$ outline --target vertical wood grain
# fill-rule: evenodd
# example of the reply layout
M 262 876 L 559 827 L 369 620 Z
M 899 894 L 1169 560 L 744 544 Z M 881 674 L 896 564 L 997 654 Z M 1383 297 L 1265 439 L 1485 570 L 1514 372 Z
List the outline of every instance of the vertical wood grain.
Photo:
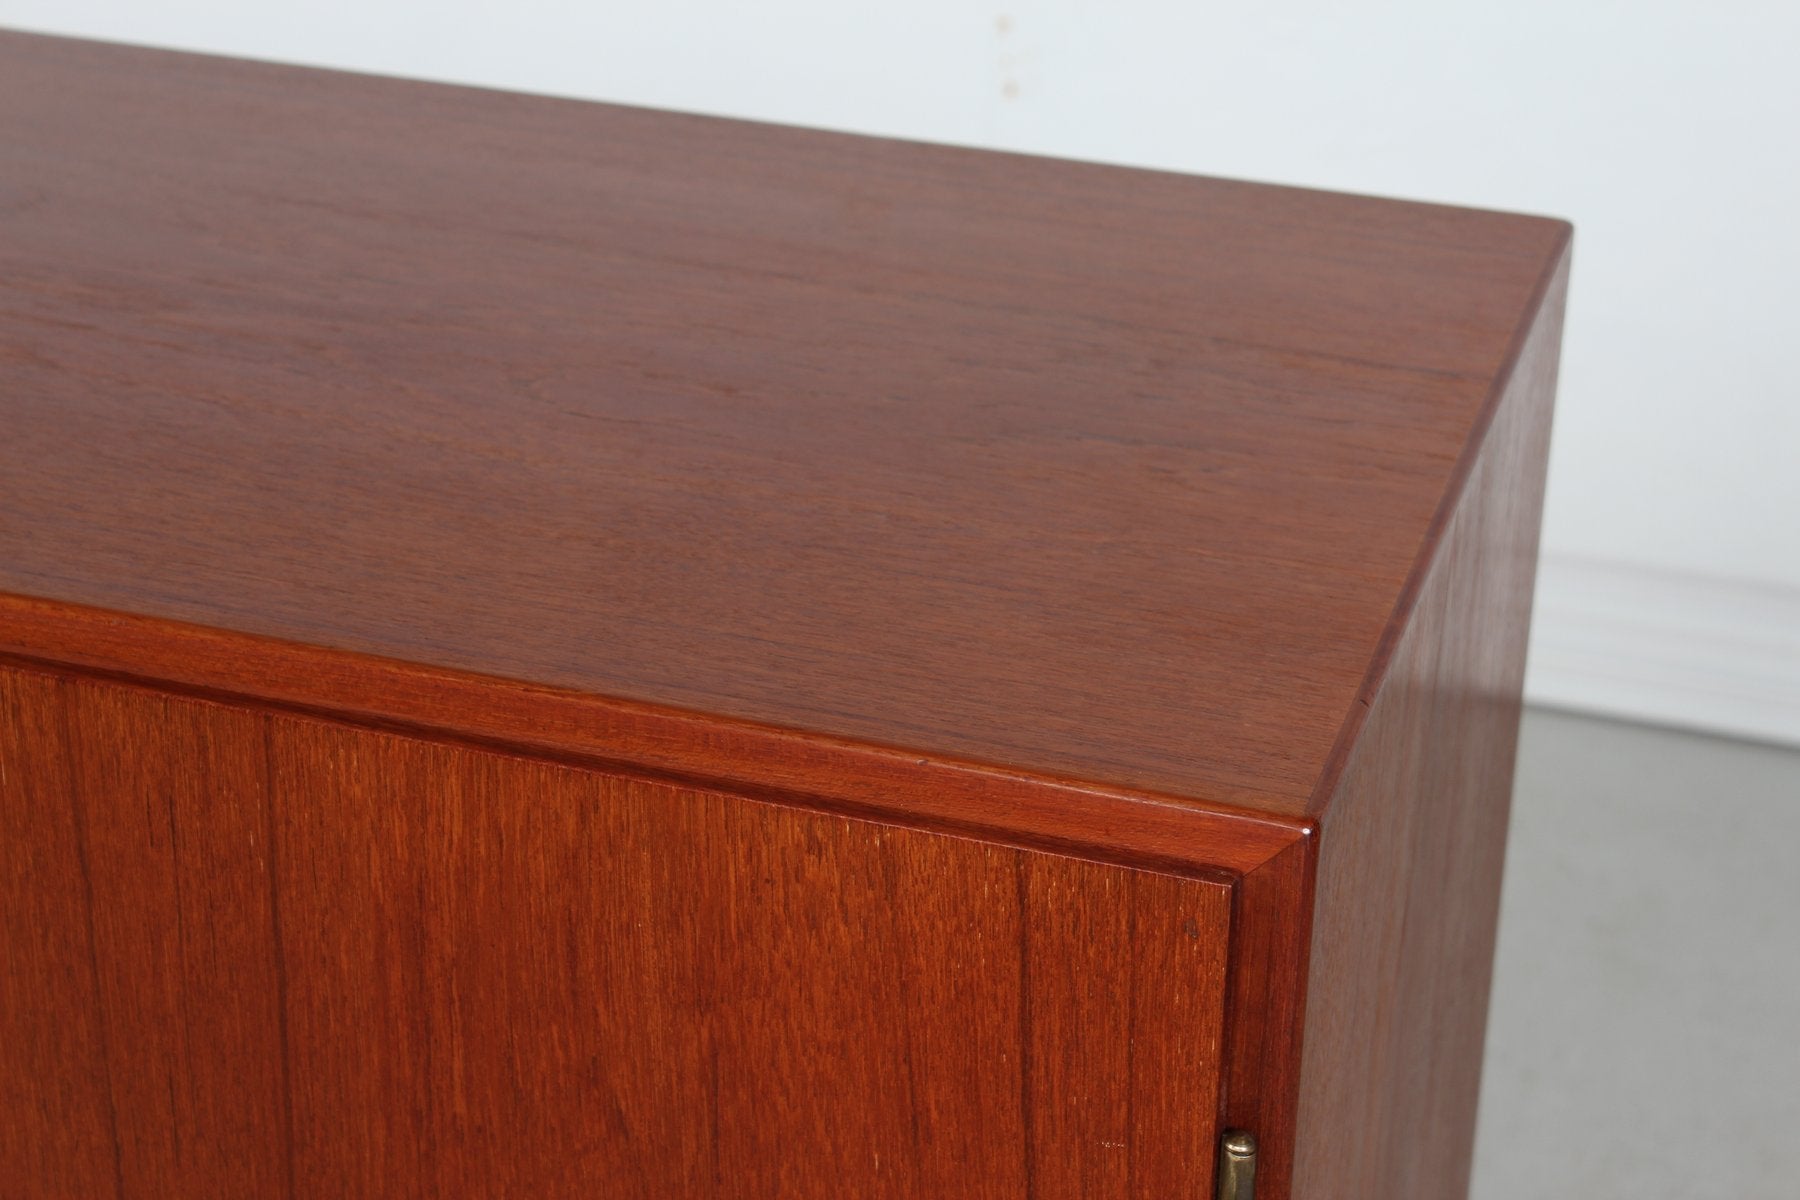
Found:
M 32 1195 L 638 1196 L 1125 1197 L 1191 1188 L 1208 1176 L 1217 1124 L 1230 889 L 1220 884 L 1053 856 L 290 715 L 266 713 L 119 684 L 2 669 L 7 885 L 4 1167 Z
M 1240 879 L 1236 887 L 1227 1022 L 1227 1076 L 1223 1106 L 1223 1126 L 1255 1132 L 1259 1148 L 1257 1194 L 1279 1200 L 1289 1194 L 1295 1155 L 1295 1114 L 1300 1078 L 1317 838 L 1308 835 Z
M 1264 1197 L 1454 1197 L 1465 1179 L 1550 393 L 1568 233 L 1562 223 L 0 33 L 0 206 L 8 220 L 0 341 L 9 347 L 0 451 L 0 656 L 40 665 L 4 675 L 0 1189 L 81 1195 L 1109 1197 L 1204 1194 L 1220 1118 L 1262 1135 Z
M 300 718 L 276 718 L 271 741 L 299 1191 L 306 1194 L 423 1195 L 461 1189 L 480 1194 L 667 1196 L 1132 1196 L 1134 1179 L 1204 1177 L 1216 1124 L 1229 890 L 1222 885 L 1038 854 Z
M 372 753 L 368 736 L 338 725 L 275 719 L 270 729 L 269 758 L 285 971 L 296 1189 L 301 1195 L 429 1195 L 438 1185 L 430 1158 L 432 1106 L 441 1102 L 431 1075 L 433 1016 L 428 1007 L 424 858 L 434 850 L 423 838 L 422 817 L 437 796 L 454 806 L 456 781 L 443 772 L 433 787 L 432 766 L 448 761 L 449 751 L 435 745 L 386 739 L 385 754 Z
M 64 684 L 75 798 L 90 875 L 96 964 L 126 1194 L 135 1196 L 286 1195 L 287 1155 L 275 932 L 271 917 L 262 716 L 229 707 L 73 678 Z
M 1018 1014 L 1025 997 L 1017 965 L 1030 914 L 1018 906 L 1016 851 L 979 842 L 933 839 L 916 843 L 916 852 L 884 857 L 881 935 L 889 946 L 888 967 L 897 983 L 896 996 L 913 1150 L 912 1196 L 960 1194 L 987 1199 L 1023 1194 L 1028 1167 L 1020 1141 L 1024 1124 L 1022 1074 L 1026 1060 L 1018 1042 Z M 940 944 L 950 954 L 935 964 L 928 948 Z
M 1301 1200 L 1367 1197 L 1385 1200 L 1438 1200 L 1467 1193 L 1548 438 L 1567 272 L 1566 258 L 1551 286 L 1362 729 L 1322 817 L 1297 1125 L 1293 1196 Z
M 1097 881 L 1097 890 L 1083 890 L 1084 881 L 1061 861 L 1022 857 L 1019 863 L 1020 906 L 1032 916 L 1022 942 L 1020 972 L 1025 985 L 1019 1034 L 1026 1055 L 1027 1171 L 1033 1197 L 1053 1198 L 1128 1194 L 1132 1117 L 1129 1097 L 1107 1096 L 1109 1082 L 1130 1074 L 1132 1048 L 1128 1039 L 1095 1034 L 1129 1028 L 1135 978 L 1129 962 L 1115 960 L 1116 948 L 1133 944 L 1130 882 L 1113 874 Z
M 1186 879 L 1146 874 L 1134 876 L 1130 925 L 1131 999 L 1126 1016 L 1129 1092 L 1127 1187 L 1120 1195 L 1136 1197 L 1207 1195 L 1211 1184 L 1218 1132 L 1216 1073 L 1223 1054 L 1225 989 L 1231 910 L 1230 896 L 1223 888 L 1197 889 Z M 1114 974 L 1110 964 L 1097 964 L 1102 980 Z
M 1101 872 L 1075 860 L 1019 853 L 1018 882 L 1022 913 L 1020 1039 L 1025 1055 L 1023 1106 L 1029 1120 L 1024 1146 L 1027 1194 L 1040 1198 L 1181 1194 L 1210 1176 L 1217 1092 L 1195 1087 L 1215 1074 L 1221 1055 L 1226 944 L 1230 919 L 1229 895 L 1222 889 L 1196 889 L 1186 881 L 1147 873 Z
M 60 681 L 49 676 L 0 668 L 0 1182 L 0 1193 L 30 1198 L 121 1194 L 105 1040 L 100 1022 L 88 902 L 88 877 L 75 820 Z

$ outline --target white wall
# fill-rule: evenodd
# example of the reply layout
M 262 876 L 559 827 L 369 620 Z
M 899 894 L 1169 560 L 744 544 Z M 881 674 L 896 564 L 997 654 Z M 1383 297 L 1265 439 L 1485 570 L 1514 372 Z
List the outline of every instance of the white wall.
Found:
M 1538 699 L 1800 742 L 1800 80 L 1800 5 L 1778 1 L 1564 0 L 1230 3 L 1165 0 L 997 0 L 986 7 L 950 0 L 757 0 L 587 0 L 269 0 L 0 0 L 0 23 L 26 28 L 1216 174 L 1555 214 L 1577 222 L 1576 262 L 1546 525 L 1546 561 L 1529 688 Z

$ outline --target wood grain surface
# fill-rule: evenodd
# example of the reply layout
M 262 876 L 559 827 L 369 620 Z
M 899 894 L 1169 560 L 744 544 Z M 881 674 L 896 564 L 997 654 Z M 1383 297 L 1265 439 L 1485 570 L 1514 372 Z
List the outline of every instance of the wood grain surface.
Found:
M 0 1174 L 33 1196 L 103 1196 L 121 1190 L 119 1145 L 98 992 L 88 873 L 74 805 L 60 684 L 50 677 L 0 669 L 0 1099 Z
M 1177 1194 L 1208 1174 L 1216 1134 L 1231 897 L 1227 886 L 814 813 L 288 714 L 266 713 L 112 683 L 0 668 L 0 813 L 6 821 L 8 957 L 0 1077 L 7 1100 L 0 1164 L 8 1195 L 330 1195 L 1130 1197 Z
M 1290 1191 L 1296 1147 L 1295 1111 L 1301 1077 L 1318 843 L 1316 831 L 1295 840 L 1287 849 L 1238 879 L 1235 888 L 1226 1036 L 1226 1084 L 1222 1101 L 1221 1127 L 1249 1131 L 1257 1138 L 1259 1162 L 1256 1173 L 1257 1196 L 1263 1199 L 1343 1200 L 1343 1194 Z
M 1465 1188 L 1570 229 L 1553 221 L 0 33 L 0 1193 L 14 1195 L 1202 1196 L 1221 1126 L 1259 1135 L 1263 1200 L 1446 1200 Z
M 1471 474 L 1404 617 L 1403 633 L 1381 671 L 1367 716 L 1349 731 L 1341 774 L 1324 781 L 1296 1127 L 1295 1200 L 1353 1197 L 1430 1200 L 1467 1194 L 1544 480 L 1568 271 L 1566 256 L 1552 280 Z
M 285 1151 L 285 1065 L 281 1057 L 279 950 L 271 937 L 275 899 L 268 880 L 270 829 L 262 719 L 239 709 L 194 705 L 123 689 L 73 681 L 60 687 L 64 745 L 28 746 L 18 769 L 29 776 L 41 770 L 39 755 L 61 751 L 72 766 L 66 801 L 76 815 L 87 889 L 96 995 L 120 1175 L 127 1195 L 278 1196 L 287 1182 Z
M 1297 817 L 1305 813 L 1545 275 L 1568 236 L 1558 222 L 0 33 L 0 356 L 0 592 L 650 704 L 1109 787 Z

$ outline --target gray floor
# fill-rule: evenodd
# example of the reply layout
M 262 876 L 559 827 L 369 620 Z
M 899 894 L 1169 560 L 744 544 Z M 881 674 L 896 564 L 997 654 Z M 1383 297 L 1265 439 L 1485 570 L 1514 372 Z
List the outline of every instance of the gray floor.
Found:
M 1522 737 L 1476 1153 L 1473 1200 L 1576 1197 L 1586 1200 L 1792 1200 L 1800 1195 L 1800 815 L 1800 752 L 1544 712 L 1530 712 Z

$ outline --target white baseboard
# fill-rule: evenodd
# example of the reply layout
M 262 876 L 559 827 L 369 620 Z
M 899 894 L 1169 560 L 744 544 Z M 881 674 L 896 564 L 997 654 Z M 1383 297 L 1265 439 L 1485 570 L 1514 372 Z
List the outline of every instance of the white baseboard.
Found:
M 1800 745 L 1800 590 L 1548 555 L 1540 564 L 1526 679 L 1527 702 L 1785 744 Z

